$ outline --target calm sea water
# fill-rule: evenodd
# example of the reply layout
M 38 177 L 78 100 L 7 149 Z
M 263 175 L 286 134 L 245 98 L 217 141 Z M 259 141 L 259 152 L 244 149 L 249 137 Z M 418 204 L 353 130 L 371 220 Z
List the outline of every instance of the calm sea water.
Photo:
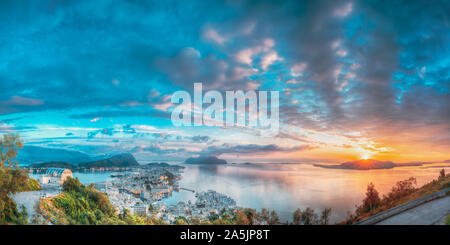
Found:
M 335 222 L 345 220 L 348 211 L 353 212 L 356 205 L 360 204 L 364 196 L 367 186 L 370 182 L 374 183 L 376 189 L 382 194 L 386 194 L 397 181 L 416 176 L 418 187 L 436 178 L 443 167 L 448 174 L 450 170 L 450 164 L 440 163 L 414 167 L 402 167 L 384 170 L 350 170 L 318 168 L 308 164 L 276 164 L 232 165 L 207 166 L 203 165 L 185 165 L 183 176 L 179 186 L 197 191 L 206 191 L 210 189 L 226 194 L 236 200 L 238 206 L 258 209 L 265 208 L 276 210 L 283 222 L 292 219 L 292 213 L 298 208 L 313 207 L 318 213 L 324 208 L 332 208 L 331 221 Z M 112 172 L 103 172 L 85 173 L 75 172 L 74 176 L 79 178 L 81 182 L 85 184 L 110 180 Z M 168 204 L 175 204 L 181 201 L 195 201 L 194 193 L 182 190 L 178 192 L 174 192 L 172 196 L 162 201 Z
M 111 175 L 116 174 L 123 173 L 121 172 L 73 172 L 73 178 L 77 177 L 80 181 L 81 183 L 86 184 L 101 182 L 107 181 L 112 179 Z M 41 175 L 42 174 L 30 174 L 31 178 L 39 179 Z
M 355 205 L 360 204 L 363 198 L 368 184 L 373 181 L 377 190 L 382 194 L 387 194 L 397 181 L 416 176 L 418 187 L 436 178 L 444 164 L 447 174 L 450 170 L 450 164 L 440 163 L 414 167 L 403 167 L 385 170 L 350 170 L 318 168 L 308 164 L 287 164 L 235 165 L 206 166 L 190 165 L 186 166 L 185 172 L 179 186 L 198 191 L 204 191 L 212 189 L 225 194 L 236 200 L 238 206 L 258 209 L 265 208 L 276 210 L 282 220 L 291 220 L 293 212 L 298 208 L 312 207 L 318 212 L 327 207 L 332 208 L 331 222 L 343 221 L 346 217 L 347 211 L 355 211 Z M 163 201 L 172 205 L 180 201 L 195 200 L 194 193 L 182 190 Z

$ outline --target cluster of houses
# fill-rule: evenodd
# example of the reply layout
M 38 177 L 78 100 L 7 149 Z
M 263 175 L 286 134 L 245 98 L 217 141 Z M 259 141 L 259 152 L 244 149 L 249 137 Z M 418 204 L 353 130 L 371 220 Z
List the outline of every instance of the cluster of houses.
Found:
M 223 194 L 217 192 L 213 190 L 207 190 L 209 191 L 197 193 L 195 196 L 196 198 L 195 202 L 191 202 L 190 200 L 186 202 L 181 201 L 174 205 L 167 205 L 160 202 L 155 205 L 155 207 L 157 210 L 156 217 L 161 218 L 166 222 L 173 222 L 177 217 L 182 216 L 187 218 L 192 217 L 197 217 L 201 219 L 206 219 L 212 214 L 217 214 L 223 210 L 230 210 L 234 212 L 238 211 L 239 207 L 236 206 L 236 202 L 231 198 Z
M 212 190 L 195 194 L 196 199 L 194 203 L 190 201 L 185 202 L 181 201 L 174 205 L 167 205 L 160 201 L 165 198 L 171 196 L 173 191 L 179 191 L 180 189 L 177 181 L 181 178 L 181 171 L 175 170 L 169 171 L 165 168 L 159 167 L 154 168 L 141 169 L 131 172 L 127 172 L 109 181 L 95 184 L 98 190 L 108 195 L 111 202 L 116 208 L 116 213 L 122 213 L 126 209 L 132 213 L 137 215 L 148 216 L 150 212 L 149 207 L 155 208 L 152 213 L 166 222 L 173 222 L 178 216 L 206 218 L 213 213 L 219 213 L 222 209 L 236 211 L 238 208 L 234 200 L 227 196 Z M 61 185 L 67 178 L 72 177 L 72 172 L 70 169 L 58 168 L 48 168 L 40 179 L 40 183 L 44 185 Z
M 174 190 L 178 190 L 180 186 L 175 182 L 181 177 L 181 173 L 173 170 L 169 172 L 166 168 L 160 167 L 153 168 L 144 168 L 133 172 L 129 172 L 110 181 L 102 184 L 97 184 L 97 189 L 107 194 L 112 204 L 116 207 L 118 212 L 122 212 L 125 208 L 134 214 L 147 215 L 149 211 L 148 208 L 151 204 L 154 204 L 158 201 L 170 196 Z

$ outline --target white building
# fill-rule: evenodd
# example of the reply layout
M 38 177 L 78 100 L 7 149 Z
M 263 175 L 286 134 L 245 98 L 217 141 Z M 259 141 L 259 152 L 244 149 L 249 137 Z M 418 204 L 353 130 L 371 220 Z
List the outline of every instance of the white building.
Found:
M 47 172 L 41 177 L 41 184 L 49 184 L 54 183 L 61 184 L 69 177 L 73 178 L 72 173 L 73 172 L 69 169 L 57 168 L 49 168 L 45 171 Z

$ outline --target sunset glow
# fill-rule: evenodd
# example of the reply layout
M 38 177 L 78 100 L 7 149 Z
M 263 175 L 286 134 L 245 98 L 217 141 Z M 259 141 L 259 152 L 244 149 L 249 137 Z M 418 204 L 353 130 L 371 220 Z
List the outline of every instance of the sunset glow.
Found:
M 326 225 L 354 228 L 363 225 L 450 225 L 450 0 L 243 0 L 96 0 L 2 0 L 0 8 L 0 225 L 21 226 L 26 224 L 58 226 L 71 225 L 115 226 L 129 234 L 122 237 L 131 242 L 133 226 L 145 225 L 150 244 L 155 236 L 170 243 L 221 244 L 273 242 L 279 237 L 292 241 L 307 241 L 304 235 L 311 234 L 316 241 Z M 342 234 L 346 243 L 355 240 L 353 233 L 342 230 L 329 235 L 335 244 L 336 234 Z M 380 236 L 370 227 L 367 237 Z M 306 224 L 318 228 L 318 232 L 303 228 Z M 392 226 L 385 231 L 396 234 Z M 400 241 L 408 237 L 401 232 Z
M 279 162 L 339 162 L 362 159 L 374 159 L 398 162 L 443 161 L 450 159 L 449 110 L 449 44 L 448 27 L 438 14 L 410 13 L 413 19 L 400 17 L 376 3 L 336 1 L 325 4 L 312 2 L 266 3 L 258 7 L 233 1 L 207 4 L 199 2 L 188 8 L 181 3 L 172 8 L 183 17 L 173 19 L 162 3 L 155 3 L 150 10 L 142 6 L 142 12 L 131 11 L 136 3 L 121 1 L 117 3 L 75 3 L 67 5 L 52 3 L 48 10 L 29 7 L 27 11 L 37 18 L 14 18 L 15 10 L 22 8 L 14 3 L 2 9 L 4 18 L 12 17 L 7 27 L 22 31 L 16 34 L 1 28 L 9 38 L 1 50 L 9 50 L 0 60 L 3 81 L 0 85 L 0 133 L 19 133 L 28 145 L 75 150 L 94 155 L 131 152 L 141 161 L 161 160 L 182 161 L 191 156 L 214 155 L 232 162 L 260 161 Z M 204 91 L 278 91 L 280 96 L 279 134 L 265 138 L 253 127 L 208 127 L 204 126 L 174 127 L 169 117 L 176 106 L 171 102 L 172 93 L 181 90 L 191 92 L 195 82 L 202 82 Z M 116 13 L 106 16 L 90 10 L 100 4 L 105 9 L 118 8 Z M 106 21 L 108 25 L 80 25 L 80 20 L 90 23 Z M 309 18 L 302 17 L 306 8 Z M 289 25 L 282 19 L 289 19 Z
M 362 155 L 361 159 L 366 160 L 370 158 L 370 156 L 368 155 Z

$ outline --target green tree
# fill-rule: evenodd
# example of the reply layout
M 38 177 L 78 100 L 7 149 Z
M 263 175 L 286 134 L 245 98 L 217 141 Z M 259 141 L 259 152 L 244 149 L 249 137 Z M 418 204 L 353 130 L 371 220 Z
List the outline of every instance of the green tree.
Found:
M 446 177 L 445 169 L 442 169 L 440 172 L 440 174 L 438 180 L 443 179 Z
M 20 191 L 24 186 L 28 186 L 28 176 L 26 171 L 17 168 L 17 163 L 15 160 L 19 149 L 23 147 L 23 143 L 18 135 L 6 134 L 0 137 L 0 224 L 26 224 L 28 219 L 26 209 L 22 207 L 20 211 L 19 211 L 15 202 L 10 196 Z
M 110 202 L 106 195 L 96 190 L 93 185 L 86 186 L 81 183 L 78 178 L 67 178 L 62 186 L 63 192 L 59 195 L 46 201 L 53 203 L 50 205 L 61 211 L 55 213 L 59 215 L 56 219 L 62 224 L 79 224 L 90 225 L 113 224 L 140 224 L 144 222 L 144 220 L 129 214 L 126 209 L 123 214 L 118 217 L 115 213 L 115 209 Z
M 320 219 L 313 209 L 308 207 L 303 212 L 299 207 L 293 214 L 293 223 L 291 224 L 298 225 L 327 225 L 329 222 L 329 216 L 331 212 L 331 208 L 325 208 L 321 213 Z
M 200 225 L 201 223 L 201 219 L 197 216 L 192 216 L 194 217 L 190 217 L 189 222 L 191 225 Z
M 80 192 L 82 187 L 82 185 L 78 178 L 67 178 L 64 182 L 62 186 L 62 190 L 65 192 Z
M 317 215 L 312 208 L 307 207 L 302 213 L 301 216 L 302 224 L 305 225 L 314 225 L 318 223 L 318 217 Z
M 23 146 L 23 142 L 20 138 L 18 134 L 3 134 L 3 135 L 0 139 L 0 167 L 8 166 L 10 167 L 14 167 L 18 164 L 15 160 L 15 159 L 18 153 L 18 150 L 22 148 Z
M 270 215 L 269 211 L 265 208 L 262 208 L 260 213 L 258 213 L 257 218 L 257 222 L 262 225 L 266 225 L 269 224 L 270 220 Z
M 364 200 L 363 199 L 363 203 L 359 208 L 358 206 L 357 213 L 360 214 L 370 212 L 379 206 L 380 206 L 381 202 L 378 191 L 375 188 L 372 182 L 367 187 L 366 196 Z
M 241 225 L 254 225 L 256 220 L 255 221 L 256 215 L 256 210 L 249 208 L 244 208 L 244 209 L 239 211 L 238 218 L 238 224 Z
M 322 211 L 320 219 L 320 224 L 323 225 L 328 225 L 329 223 L 329 217 L 331 213 L 331 208 L 326 208 Z
M 242 210 L 241 209 L 238 213 L 236 223 L 238 225 L 250 225 L 251 221 L 249 221 L 249 219 L 246 213 Z
M 174 224 L 177 225 L 188 225 L 189 223 L 187 219 L 185 219 L 187 218 L 183 216 L 179 216 L 175 218 Z
M 272 210 L 270 214 L 269 226 L 270 225 L 274 225 L 279 223 L 280 221 L 279 217 L 275 210 Z
M 390 203 L 394 202 L 405 196 L 409 195 L 411 193 L 415 190 L 415 186 L 417 183 L 416 178 L 412 177 L 409 177 L 411 178 L 402 181 L 398 181 L 388 194 L 384 199 L 385 202 Z
M 301 225 L 302 217 L 301 218 L 302 212 L 300 208 L 298 208 L 294 211 L 293 216 L 293 225 Z

